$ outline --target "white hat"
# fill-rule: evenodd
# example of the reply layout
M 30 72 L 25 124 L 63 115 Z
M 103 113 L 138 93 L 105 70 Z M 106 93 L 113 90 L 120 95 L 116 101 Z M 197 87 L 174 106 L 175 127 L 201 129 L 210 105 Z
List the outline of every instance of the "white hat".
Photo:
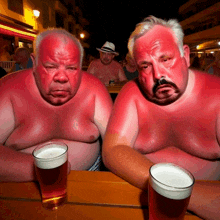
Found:
M 117 52 L 115 52 L 115 45 L 113 43 L 106 41 L 105 43 L 101 48 L 100 50 L 100 48 L 96 48 L 97 50 L 102 52 L 111 53 L 115 54 L 117 56 L 120 54 Z

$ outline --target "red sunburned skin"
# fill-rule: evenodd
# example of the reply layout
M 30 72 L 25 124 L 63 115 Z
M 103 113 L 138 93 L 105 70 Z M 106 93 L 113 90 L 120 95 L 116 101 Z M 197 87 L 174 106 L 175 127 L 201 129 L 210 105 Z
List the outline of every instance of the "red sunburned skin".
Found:
M 123 87 L 116 100 L 109 122 L 104 142 L 103 149 L 107 146 L 106 154 L 106 158 L 110 158 L 108 162 L 112 167 L 114 163 L 114 171 L 120 169 L 120 174 L 126 175 L 126 169 L 122 170 L 114 161 L 119 160 L 123 167 L 131 167 L 137 171 L 136 178 L 143 175 L 143 164 L 146 164 L 146 160 L 153 163 L 167 162 L 176 164 L 190 171 L 194 175 L 196 179 L 207 179 L 218 180 L 220 176 L 220 153 L 219 142 L 220 138 L 219 127 L 219 94 L 215 93 L 218 88 L 220 91 L 220 78 L 215 77 L 201 72 L 189 70 L 189 58 L 190 52 L 188 46 L 184 45 L 183 49 L 184 53 L 182 58 L 172 32 L 167 28 L 160 26 L 155 26 L 154 28 L 136 40 L 134 44 L 134 56 L 139 72 L 139 79 L 135 81 L 130 81 Z M 132 172 L 128 177 L 132 183 L 139 185 L 136 179 L 132 179 Z M 139 157 L 134 153 L 134 159 L 131 155 L 131 148 L 140 153 Z M 213 87 L 217 89 L 208 89 Z
M 36 78 L 38 87 L 44 99 L 45 99 L 52 104 L 57 105 L 63 104 L 68 101 L 75 96 L 80 84 L 82 75 L 80 67 L 80 52 L 76 45 L 71 41 L 61 47 L 61 41 L 53 36 L 50 36 L 44 39 L 39 50 L 38 64 L 35 70 L 38 74 L 36 74 Z
M 168 104 L 177 100 L 184 92 L 186 88 L 188 79 L 188 66 L 184 56 L 182 58 L 178 47 L 174 40 L 173 34 L 164 27 L 158 25 L 156 26 L 146 34 L 136 40 L 134 48 L 134 54 L 138 69 L 139 73 L 139 80 L 149 100 L 163 105 Z M 174 87 L 169 84 L 165 84 L 161 87 L 158 88 L 164 88 L 159 92 L 153 93 L 153 88 L 155 84 L 156 80 L 160 80 L 162 76 L 167 82 L 169 82 L 176 86 Z M 169 89 L 164 89 L 167 87 Z

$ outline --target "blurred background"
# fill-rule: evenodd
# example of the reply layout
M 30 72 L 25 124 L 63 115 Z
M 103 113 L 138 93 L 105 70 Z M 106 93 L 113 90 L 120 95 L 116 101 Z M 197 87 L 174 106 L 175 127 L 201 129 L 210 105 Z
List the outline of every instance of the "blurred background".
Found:
M 65 29 L 76 36 L 81 42 L 85 50 L 83 65 L 85 69 L 91 61 L 98 56 L 97 46 L 99 48 L 107 41 L 113 42 L 116 46 L 116 50 L 120 55 L 117 57 L 118 61 L 123 60 L 127 52 L 127 41 L 136 24 L 149 15 L 153 15 L 165 19 L 174 18 L 178 20 L 182 26 L 185 32 L 184 43 L 189 45 L 191 50 L 191 63 L 196 57 L 200 59 L 201 69 L 205 68 L 214 58 L 220 48 L 220 2 L 217 0 L 211 0 L 169 1 L 160 1 L 154 2 L 140 1 L 142 2 L 128 0 L 123 2 L 113 0 L 110 2 L 98 0 L 94 1 L 88 0 L 0 0 L 0 49 L 6 48 L 8 53 L 12 55 L 17 47 L 26 47 L 33 53 L 33 43 L 38 33 L 50 27 L 60 27 Z

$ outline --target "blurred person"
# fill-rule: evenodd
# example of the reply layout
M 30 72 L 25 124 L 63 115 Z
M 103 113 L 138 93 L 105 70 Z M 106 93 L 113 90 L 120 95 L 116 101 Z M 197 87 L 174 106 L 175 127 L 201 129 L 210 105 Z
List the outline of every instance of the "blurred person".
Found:
M 12 72 L 25 69 L 32 68 L 33 66 L 32 59 L 31 61 L 30 53 L 28 49 L 24 47 L 19 47 L 15 50 L 14 57 L 14 61 L 16 62 L 15 65 L 11 71 Z
M 114 57 L 119 55 L 119 53 L 115 51 L 115 45 L 112 43 L 107 41 L 101 48 L 96 48 L 100 53 L 100 59 L 96 59 L 91 62 L 87 70 L 89 73 L 97 77 L 106 85 L 108 85 L 110 80 L 114 80 L 114 82 L 126 82 L 127 80 L 123 70 L 120 64 L 115 59 L 114 61 Z
M 11 61 L 11 56 L 9 52 L 9 46 L 8 45 L 4 45 L 0 51 L 0 61 Z
M 16 181 L 16 182 L 36 180 L 33 161 L 32 152 L 38 144 L 56 141 L 64 142 L 68 147 L 68 159 L 71 170 L 100 170 L 101 154 L 100 137 L 103 138 L 108 120 L 112 107 L 112 100 L 105 86 L 95 77 L 81 70 L 83 57 L 83 48 L 77 39 L 72 35 L 66 31 L 61 29 L 49 29 L 37 35 L 35 49 L 36 53 L 31 55 L 33 63 L 33 69 L 27 69 L 11 73 L 0 80 L 0 93 L 1 93 L 0 106 L 0 181 Z
M 219 104 L 220 88 L 220 78 L 195 70 L 190 70 L 190 51 L 188 46 L 183 44 L 183 32 L 179 23 L 173 19 L 166 21 L 150 16 L 137 25 L 128 42 L 129 51 L 136 63 L 139 74 L 138 78 L 127 83 L 117 96 L 109 122 L 103 144 L 103 160 L 107 168 L 133 185 L 143 190 L 148 190 L 149 168 L 154 164 L 163 162 L 176 164 L 190 171 L 194 176 L 196 180 L 188 209 L 204 219 L 219 219 L 220 201 L 220 183 L 206 182 L 200 180 L 220 180 L 220 108 Z
M 127 61 L 126 62 L 126 57 L 127 53 L 125 56 L 123 54 L 119 62 L 122 67 L 122 69 L 125 65 Z
M 134 60 L 130 55 L 128 52 L 126 56 L 125 60 L 126 58 L 126 63 L 124 65 L 123 69 L 125 74 L 128 81 L 133 79 L 137 77 L 138 77 L 138 72 L 136 68 L 136 65 Z
M 199 57 L 195 56 L 193 60 L 191 65 L 189 66 L 192 68 L 194 68 L 198 70 L 201 70 L 201 62 Z
M 204 69 L 202 70 L 206 70 L 208 66 L 212 64 L 215 60 L 215 58 L 213 54 L 214 53 L 208 53 L 205 57 L 205 62 Z
M 201 70 L 204 71 L 205 71 L 206 67 L 206 58 L 205 57 L 201 57 L 200 60 Z
M 220 76 L 220 52 L 218 52 L 215 58 L 215 61 L 210 64 L 206 69 L 207 72 L 214 75 L 219 76 Z

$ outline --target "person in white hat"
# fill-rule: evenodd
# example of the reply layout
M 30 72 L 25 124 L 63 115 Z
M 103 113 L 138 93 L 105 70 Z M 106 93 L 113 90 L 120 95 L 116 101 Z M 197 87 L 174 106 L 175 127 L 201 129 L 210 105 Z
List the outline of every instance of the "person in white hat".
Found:
M 119 53 L 115 51 L 115 46 L 113 43 L 106 41 L 104 45 L 100 48 L 96 48 L 100 53 L 100 59 L 97 59 L 91 62 L 87 70 L 90 74 L 92 74 L 97 77 L 106 85 L 108 85 L 110 80 L 112 80 L 115 82 L 124 82 L 128 81 L 121 66 L 118 62 L 114 60 L 114 57 L 119 55 Z

